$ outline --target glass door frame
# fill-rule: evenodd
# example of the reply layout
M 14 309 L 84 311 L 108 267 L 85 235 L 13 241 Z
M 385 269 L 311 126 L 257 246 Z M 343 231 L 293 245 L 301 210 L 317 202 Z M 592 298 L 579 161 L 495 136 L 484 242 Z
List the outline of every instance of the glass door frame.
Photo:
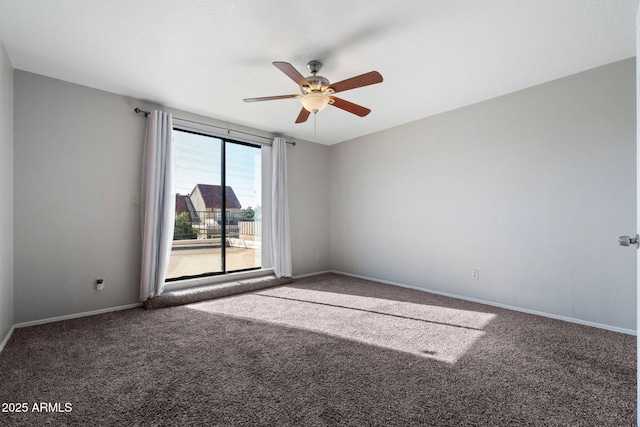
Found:
M 221 160 L 220 164 L 221 210 L 220 214 L 221 228 L 220 246 L 221 248 L 221 270 L 217 271 L 201 273 L 192 275 L 167 278 L 164 283 L 169 283 L 181 281 L 186 281 L 216 276 L 226 275 L 230 273 L 237 273 L 254 271 L 262 269 L 262 265 L 256 267 L 252 267 L 229 271 L 227 267 L 226 241 L 227 235 L 228 216 L 227 211 L 227 196 L 226 191 L 227 173 L 227 144 L 229 143 L 252 147 L 262 150 L 262 145 L 258 143 L 253 143 L 220 136 L 202 130 L 189 128 L 174 124 L 173 130 L 180 132 L 187 133 L 218 140 L 221 142 L 220 147 Z M 261 247 L 263 242 L 261 241 Z

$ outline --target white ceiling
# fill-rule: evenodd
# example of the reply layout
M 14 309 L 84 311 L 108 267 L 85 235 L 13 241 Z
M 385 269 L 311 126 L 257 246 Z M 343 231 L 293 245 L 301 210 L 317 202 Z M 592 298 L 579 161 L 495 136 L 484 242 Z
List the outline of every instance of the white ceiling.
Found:
M 325 144 L 332 144 L 491 98 L 635 55 L 635 18 L 639 0 L 313 0 L 247 0 L 243 1 L 183 0 L 0 0 L 0 37 L 15 68 L 153 102 L 229 122 Z M 384 76 L 384 83 L 340 93 L 340 97 L 372 109 L 364 119 L 330 106 L 318 113 L 314 127 L 313 115 L 305 124 L 293 124 L 301 108 L 297 99 L 244 104 L 242 98 L 299 93 L 298 86 L 270 63 L 275 60 L 291 62 L 303 75 L 308 75 L 307 62 L 315 58 L 325 64 L 320 74 L 335 82 L 376 69 Z

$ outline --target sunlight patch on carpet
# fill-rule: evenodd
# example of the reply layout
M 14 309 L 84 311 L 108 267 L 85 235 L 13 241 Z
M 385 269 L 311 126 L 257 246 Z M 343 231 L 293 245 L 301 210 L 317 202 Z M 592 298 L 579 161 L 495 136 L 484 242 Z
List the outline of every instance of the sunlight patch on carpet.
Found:
M 318 332 L 371 345 L 383 347 L 449 363 L 456 363 L 485 333 L 481 329 L 493 318 L 493 314 L 475 312 L 423 304 L 417 304 L 385 299 L 316 291 L 285 286 L 255 293 L 241 295 L 189 305 L 190 308 L 210 313 L 231 316 L 272 323 Z

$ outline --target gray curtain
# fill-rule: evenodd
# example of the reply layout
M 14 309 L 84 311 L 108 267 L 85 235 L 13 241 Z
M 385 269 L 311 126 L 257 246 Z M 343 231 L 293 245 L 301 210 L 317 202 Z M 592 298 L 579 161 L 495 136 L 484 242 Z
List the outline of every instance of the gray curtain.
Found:
M 148 116 L 144 147 L 141 209 L 142 229 L 142 262 L 140 292 L 140 301 L 162 294 L 170 255 L 173 236 L 175 202 L 174 179 L 173 130 L 171 114 L 155 110 Z
M 275 138 L 272 147 L 272 191 L 271 234 L 270 242 L 271 246 L 270 255 L 274 272 L 277 277 L 292 277 L 292 271 L 290 233 L 287 188 L 286 142 L 284 138 Z

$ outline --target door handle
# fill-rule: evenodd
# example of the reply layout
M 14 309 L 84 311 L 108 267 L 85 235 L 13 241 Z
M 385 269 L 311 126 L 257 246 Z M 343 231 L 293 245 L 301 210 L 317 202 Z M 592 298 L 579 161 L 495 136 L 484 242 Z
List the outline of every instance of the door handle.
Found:
M 637 249 L 640 245 L 639 240 L 639 236 L 637 233 L 634 237 L 626 236 L 620 236 L 618 240 L 620 246 L 626 246 L 635 245 Z

